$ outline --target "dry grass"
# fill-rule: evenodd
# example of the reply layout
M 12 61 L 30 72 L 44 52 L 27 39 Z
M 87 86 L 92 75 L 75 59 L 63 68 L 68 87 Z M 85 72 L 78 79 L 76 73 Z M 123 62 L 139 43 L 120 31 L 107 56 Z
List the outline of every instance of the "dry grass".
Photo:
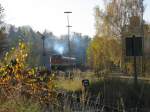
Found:
M 40 112 L 40 108 L 39 104 L 31 102 L 26 101 L 28 102 L 23 102 L 20 100 L 17 101 L 17 104 L 14 98 L 13 100 L 9 100 L 5 102 L 2 103 L 4 104 L 0 104 L 0 112 Z
M 77 91 L 78 91 L 82 89 L 82 80 L 85 79 L 89 79 L 90 83 L 91 82 L 94 80 L 95 82 L 95 75 L 93 73 L 89 73 L 85 72 L 87 73 L 78 73 L 74 74 L 73 79 L 68 79 L 70 78 L 65 79 L 61 77 L 59 77 L 59 79 L 55 81 L 57 89 L 58 88 L 59 89 L 63 89 L 67 91 L 74 91 L 72 92 Z
M 75 79 L 71 80 L 69 79 L 65 79 L 67 80 L 62 80 L 56 81 L 56 84 L 57 88 L 63 89 L 69 91 L 77 91 L 82 89 L 82 80 Z

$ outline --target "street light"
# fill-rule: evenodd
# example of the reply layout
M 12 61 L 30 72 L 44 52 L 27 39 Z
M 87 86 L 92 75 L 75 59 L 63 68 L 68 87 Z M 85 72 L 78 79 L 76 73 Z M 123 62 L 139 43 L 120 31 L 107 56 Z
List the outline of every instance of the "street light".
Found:
M 46 37 L 38 31 L 37 34 L 39 34 L 41 36 L 42 42 L 43 51 L 42 56 L 42 63 L 44 67 L 47 67 L 47 63 L 46 54 L 45 45 L 45 41 Z
M 68 26 L 67 24 L 68 30 L 68 45 L 69 53 L 69 57 L 71 57 L 71 52 L 70 39 L 70 27 L 71 27 L 73 26 L 70 26 L 69 19 L 69 14 L 73 12 L 69 11 L 66 11 L 63 13 L 67 14 L 67 18 Z
M 43 41 L 43 56 L 47 55 L 46 54 L 45 49 L 45 38 L 44 34 L 41 38 Z
M 36 32 L 41 36 L 42 41 L 43 51 L 43 56 L 45 56 L 46 55 L 45 50 L 45 39 L 46 37 L 42 34 L 40 32 Z

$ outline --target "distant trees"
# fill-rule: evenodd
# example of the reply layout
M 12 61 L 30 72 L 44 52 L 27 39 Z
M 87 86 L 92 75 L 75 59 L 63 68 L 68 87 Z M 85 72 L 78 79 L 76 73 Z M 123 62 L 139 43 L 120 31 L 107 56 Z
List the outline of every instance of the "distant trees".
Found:
M 2 21 L 4 9 L 0 3 L 0 24 L 1 24 L 4 22 Z
M 24 26 L 16 28 L 15 26 L 10 25 L 8 29 L 7 28 L 8 32 L 8 35 L 7 33 L 8 38 L 10 41 L 10 46 L 12 47 L 16 47 L 18 44 L 20 40 L 24 42 L 28 45 L 29 53 L 28 57 L 27 62 L 29 65 L 30 66 L 36 66 L 41 65 L 42 61 L 41 63 L 42 59 L 41 61 L 42 49 L 42 42 L 40 34 L 39 36 L 35 31 L 34 32 L 32 28 L 28 26 Z
M 87 35 L 83 36 L 79 33 L 73 33 L 71 40 L 71 44 L 72 56 L 73 56 L 77 58 L 77 62 L 79 65 L 83 65 L 87 64 L 86 61 L 87 63 L 86 55 L 86 51 L 88 47 L 91 40 L 92 39 L 88 36 Z
M 0 3 L 0 57 L 1 59 L 4 55 L 4 54 L 8 49 L 8 40 L 6 36 L 5 30 L 5 26 L 4 26 L 3 22 L 2 18 L 3 20 L 3 15 L 4 9 L 1 5 Z

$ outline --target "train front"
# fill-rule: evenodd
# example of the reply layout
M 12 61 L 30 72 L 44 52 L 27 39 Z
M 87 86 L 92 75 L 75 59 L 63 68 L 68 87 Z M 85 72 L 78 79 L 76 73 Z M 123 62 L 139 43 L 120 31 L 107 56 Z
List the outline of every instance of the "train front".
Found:
M 57 70 L 64 71 L 73 70 L 76 66 L 76 58 L 72 57 L 68 57 L 61 55 L 53 55 L 51 56 L 50 57 L 50 61 L 51 69 L 53 70 Z

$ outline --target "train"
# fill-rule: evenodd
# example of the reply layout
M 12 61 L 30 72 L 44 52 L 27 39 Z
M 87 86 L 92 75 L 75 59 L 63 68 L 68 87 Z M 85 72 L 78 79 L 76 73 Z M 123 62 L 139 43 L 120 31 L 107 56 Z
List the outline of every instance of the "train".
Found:
M 61 71 L 71 70 L 75 68 L 76 66 L 76 58 L 72 57 L 68 57 L 61 55 L 55 54 L 57 55 L 54 55 L 50 56 L 50 62 L 51 70 L 63 70 Z

